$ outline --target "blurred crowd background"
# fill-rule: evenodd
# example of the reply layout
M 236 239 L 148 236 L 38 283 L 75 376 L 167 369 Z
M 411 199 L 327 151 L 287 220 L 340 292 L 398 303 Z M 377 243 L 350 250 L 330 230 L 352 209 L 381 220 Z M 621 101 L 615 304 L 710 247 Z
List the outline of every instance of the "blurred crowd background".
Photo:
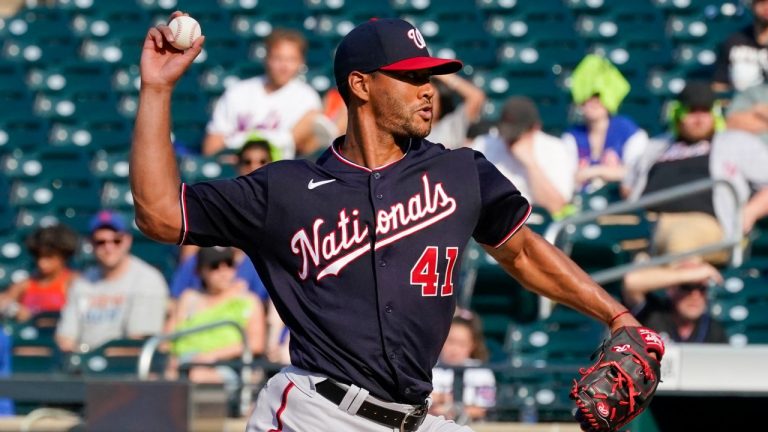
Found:
M 203 51 L 174 92 L 172 138 L 184 182 L 241 176 L 279 159 L 316 158 L 345 130 L 346 110 L 332 79 L 333 48 L 354 25 L 372 17 L 400 16 L 419 27 L 434 56 L 459 58 L 466 64 L 458 75 L 434 77 L 435 122 L 429 139 L 450 148 L 471 147 L 483 152 L 537 207 L 527 224 L 542 235 L 554 224 L 694 182 L 717 180 L 733 184 L 734 196 L 704 188 L 677 198 L 568 225 L 566 253 L 590 273 L 670 254 L 683 254 L 680 259 L 627 271 L 603 284 L 647 325 L 661 331 L 669 342 L 727 343 L 734 348 L 768 342 L 768 222 L 768 71 L 768 1 L 710 0 L 123 0 L 6 0 L 0 4 L 0 263 L 0 304 L 5 332 L 0 332 L 0 370 L 8 373 L 135 374 L 138 351 L 145 338 L 228 319 L 239 323 L 255 356 L 272 364 L 286 364 L 289 331 L 280 321 L 250 260 L 240 250 L 178 247 L 150 242 L 135 227 L 127 167 L 132 125 L 138 102 L 140 52 L 146 30 L 179 9 L 198 19 L 207 38 Z M 568 381 L 604 336 L 601 326 L 561 306 L 546 304 L 512 280 L 474 243 L 464 258 L 456 317 L 435 374 L 434 412 L 464 421 L 493 420 L 549 421 L 569 419 Z M 223 383 L 233 390 L 240 386 L 237 361 L 244 347 L 237 330 L 221 328 L 184 337 L 162 347 L 164 362 L 155 375 Z M 0 410 L 22 414 L 38 407 L 34 404 L 5 403 Z M 739 257 L 728 247 L 706 248 L 736 237 Z M 507 367 L 536 368 L 536 374 L 509 373 Z

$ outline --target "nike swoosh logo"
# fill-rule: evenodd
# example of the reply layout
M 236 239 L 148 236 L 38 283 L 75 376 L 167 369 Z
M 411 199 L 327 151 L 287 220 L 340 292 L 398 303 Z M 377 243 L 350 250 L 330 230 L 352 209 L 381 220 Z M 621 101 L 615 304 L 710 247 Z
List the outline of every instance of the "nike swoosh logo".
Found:
M 333 179 L 315 182 L 314 179 L 311 179 L 308 184 L 308 186 L 307 186 L 309 190 L 312 190 L 320 186 L 336 181 L 336 179 Z

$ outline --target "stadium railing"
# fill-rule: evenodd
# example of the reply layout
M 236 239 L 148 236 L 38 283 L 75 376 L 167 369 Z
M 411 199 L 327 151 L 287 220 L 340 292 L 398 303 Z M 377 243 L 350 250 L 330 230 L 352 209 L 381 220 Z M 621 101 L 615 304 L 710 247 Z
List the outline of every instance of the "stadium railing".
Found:
M 740 199 L 735 187 L 732 183 L 724 179 L 705 179 L 684 184 L 646 195 L 634 202 L 622 202 L 610 205 L 600 210 L 595 210 L 575 215 L 553 223 L 548 227 L 544 234 L 545 239 L 562 250 L 567 254 L 572 246 L 571 236 L 577 225 L 594 220 L 606 215 L 612 215 L 625 213 L 643 209 L 653 205 L 660 204 L 721 187 L 732 195 L 733 200 L 736 204 L 733 208 L 733 214 L 731 218 L 733 225 L 730 230 L 730 236 L 721 241 L 685 252 L 656 256 L 646 261 L 621 265 L 595 272 L 590 275 L 598 284 L 603 284 L 621 279 L 626 274 L 637 269 L 662 265 L 688 257 L 727 249 L 731 250 L 730 263 L 731 267 L 738 267 L 743 263 L 744 246 L 742 239 L 742 222 L 741 215 L 745 203 Z M 552 304 L 548 299 L 541 297 L 540 302 L 540 315 L 544 317 L 550 313 Z
M 139 380 L 146 381 L 150 379 L 150 371 L 153 358 L 160 344 L 167 341 L 173 341 L 185 336 L 210 330 L 211 329 L 221 327 L 232 327 L 236 329 L 243 343 L 243 351 L 241 355 L 241 359 L 240 378 L 241 382 L 240 395 L 240 415 L 244 415 L 250 407 L 252 396 L 251 387 L 247 384 L 250 383 L 253 371 L 253 354 L 247 337 L 242 327 L 234 321 L 227 320 L 223 320 L 171 333 L 153 336 L 146 340 L 142 348 L 137 367 L 137 373 Z

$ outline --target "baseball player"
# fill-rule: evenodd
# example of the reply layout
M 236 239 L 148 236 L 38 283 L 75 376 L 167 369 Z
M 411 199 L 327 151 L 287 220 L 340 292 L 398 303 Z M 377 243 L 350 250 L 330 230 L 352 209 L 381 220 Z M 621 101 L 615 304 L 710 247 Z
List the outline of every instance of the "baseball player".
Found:
M 170 103 L 173 86 L 200 52 L 204 37 L 183 53 L 168 46 L 173 36 L 165 24 L 149 29 L 142 52 L 140 105 L 136 120 L 131 157 L 131 181 L 136 207 L 136 223 L 145 234 L 159 241 L 185 244 L 234 246 L 245 251 L 254 262 L 284 323 L 291 329 L 290 350 L 292 365 L 275 375 L 260 392 L 247 431 L 291 431 L 378 432 L 391 431 L 450 432 L 471 430 L 427 413 L 432 370 L 449 329 L 455 306 L 454 286 L 464 248 L 472 236 L 510 273 L 531 290 L 578 309 L 614 329 L 640 325 L 628 312 L 559 251 L 524 226 L 531 206 L 505 177 L 479 153 L 469 149 L 449 150 L 423 139 L 431 132 L 433 88 L 429 76 L 457 72 L 463 65 L 458 61 L 431 57 L 420 31 L 400 19 L 379 19 L 360 24 L 341 41 L 335 54 L 334 70 L 338 88 L 348 106 L 348 134 L 339 138 L 316 162 L 300 160 L 274 162 L 246 176 L 191 185 L 180 183 L 170 137 Z M 647 351 L 628 343 L 626 350 Z

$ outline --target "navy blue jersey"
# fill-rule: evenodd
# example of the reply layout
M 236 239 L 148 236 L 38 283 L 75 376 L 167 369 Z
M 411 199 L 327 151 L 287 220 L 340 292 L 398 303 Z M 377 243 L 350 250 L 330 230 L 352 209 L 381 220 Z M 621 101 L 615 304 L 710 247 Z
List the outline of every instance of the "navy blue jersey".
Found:
M 500 246 L 526 221 L 531 206 L 502 174 L 479 153 L 469 149 L 449 150 L 424 140 L 413 140 L 402 159 L 373 171 L 346 160 L 337 149 L 339 140 L 314 163 L 302 160 L 274 162 L 244 177 L 182 186 L 183 244 L 235 246 L 245 251 L 254 262 L 282 319 L 291 330 L 290 355 L 295 366 L 364 388 L 379 398 L 404 403 L 422 403 L 431 391 L 431 374 L 448 332 L 455 307 L 454 284 L 464 248 L 471 236 L 484 245 Z

